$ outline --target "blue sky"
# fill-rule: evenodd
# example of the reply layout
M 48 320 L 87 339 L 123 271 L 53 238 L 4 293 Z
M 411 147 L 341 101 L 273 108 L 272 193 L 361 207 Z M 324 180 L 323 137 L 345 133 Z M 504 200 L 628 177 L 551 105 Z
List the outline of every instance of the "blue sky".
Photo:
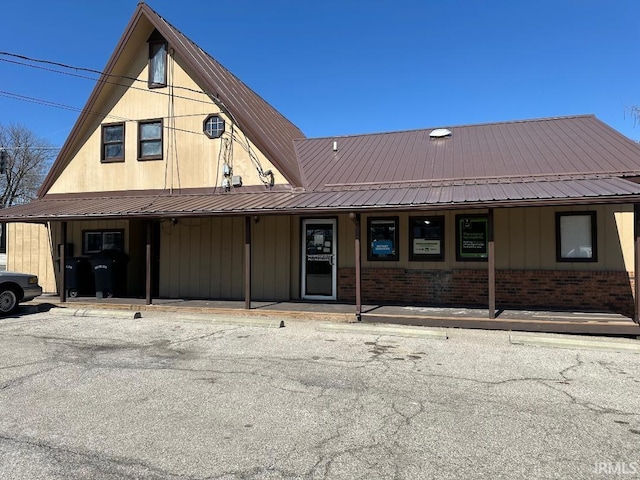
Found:
M 634 140 L 640 140 L 640 128 L 624 110 L 640 101 L 640 2 L 636 0 L 538 0 L 534 1 L 390 0 L 257 1 L 211 2 L 149 0 L 148 4 L 251 87 L 311 137 L 377 132 L 591 113 Z M 136 0 L 113 0 L 109 2 L 32 0 L 4 2 L 0 50 L 98 70 L 102 70 L 136 7 Z M 60 147 L 77 119 L 77 112 L 7 98 L 3 91 L 79 108 L 83 107 L 93 86 L 91 81 L 0 62 L 0 123 L 20 122 Z

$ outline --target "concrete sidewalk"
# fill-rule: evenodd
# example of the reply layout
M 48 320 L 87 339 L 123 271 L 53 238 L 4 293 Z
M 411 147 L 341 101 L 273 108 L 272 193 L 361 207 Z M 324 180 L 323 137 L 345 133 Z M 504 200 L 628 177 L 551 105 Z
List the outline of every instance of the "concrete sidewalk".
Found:
M 640 327 L 629 318 L 622 315 L 600 312 L 507 310 L 499 311 L 496 319 L 488 319 L 488 309 L 470 308 L 452 308 L 416 306 L 380 305 L 362 305 L 362 322 L 452 328 L 463 328 L 536 332 L 631 336 L 640 336 Z M 340 303 L 253 301 L 250 310 L 244 309 L 244 301 L 172 299 L 154 299 L 152 305 L 146 305 L 143 298 L 97 298 L 89 297 L 71 298 L 65 303 L 61 303 L 58 296 L 44 295 L 24 305 L 38 305 L 38 309 L 55 308 L 133 310 L 143 312 L 173 312 L 262 317 L 276 317 L 296 319 L 321 320 L 333 322 L 356 322 L 355 305 Z

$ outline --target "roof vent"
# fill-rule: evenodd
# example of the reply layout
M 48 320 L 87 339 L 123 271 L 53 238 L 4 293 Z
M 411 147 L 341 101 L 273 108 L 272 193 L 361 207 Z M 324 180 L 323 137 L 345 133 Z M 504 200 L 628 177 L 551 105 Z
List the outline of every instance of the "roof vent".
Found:
M 451 131 L 445 128 L 440 128 L 432 131 L 429 135 L 431 139 L 433 139 L 449 137 L 453 134 L 452 133 Z

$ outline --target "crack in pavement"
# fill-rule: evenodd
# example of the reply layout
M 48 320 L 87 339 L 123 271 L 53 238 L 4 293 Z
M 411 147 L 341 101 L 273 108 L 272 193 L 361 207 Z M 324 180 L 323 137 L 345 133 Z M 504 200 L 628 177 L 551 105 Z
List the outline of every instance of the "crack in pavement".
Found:
M 52 367 L 43 369 L 35 372 L 17 377 L 0 384 L 0 391 L 5 390 L 21 385 L 28 380 L 60 368 L 60 364 Z
M 135 478 L 142 480 L 201 480 L 203 477 L 180 474 L 175 474 L 140 461 L 124 457 L 112 456 L 63 447 L 42 441 L 9 436 L 0 432 L 0 442 L 12 444 L 20 448 L 35 449 L 45 454 L 50 460 L 49 464 L 57 467 L 65 478 L 95 478 L 100 474 L 107 474 L 110 478 L 127 479 Z

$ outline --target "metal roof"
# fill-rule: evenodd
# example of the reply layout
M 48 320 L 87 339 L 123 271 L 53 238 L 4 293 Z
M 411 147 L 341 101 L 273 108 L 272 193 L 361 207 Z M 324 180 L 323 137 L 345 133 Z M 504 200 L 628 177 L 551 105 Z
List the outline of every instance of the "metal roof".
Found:
M 458 208 L 485 208 L 489 207 L 610 203 L 620 203 L 634 200 L 640 193 L 640 184 L 614 176 L 600 178 L 550 179 L 500 183 L 459 182 L 453 185 L 412 186 L 336 191 L 295 191 L 236 193 L 209 193 L 169 194 L 165 192 L 142 195 L 132 193 L 112 194 L 108 196 L 51 194 L 27 204 L 16 206 L 0 211 L 0 218 L 5 221 L 38 222 L 54 220 L 74 220 L 94 218 L 155 218 L 227 215 L 301 214 L 326 213 L 341 211 L 420 210 Z
M 591 115 L 462 126 L 445 126 L 453 133 L 450 137 L 430 138 L 431 129 L 363 135 L 295 140 L 296 152 L 306 180 L 304 185 L 308 190 L 379 188 L 394 186 L 427 186 L 438 180 L 445 186 L 472 179 L 479 182 L 494 181 L 508 182 L 522 179 L 575 176 L 598 174 L 616 176 L 640 174 L 640 146 Z

